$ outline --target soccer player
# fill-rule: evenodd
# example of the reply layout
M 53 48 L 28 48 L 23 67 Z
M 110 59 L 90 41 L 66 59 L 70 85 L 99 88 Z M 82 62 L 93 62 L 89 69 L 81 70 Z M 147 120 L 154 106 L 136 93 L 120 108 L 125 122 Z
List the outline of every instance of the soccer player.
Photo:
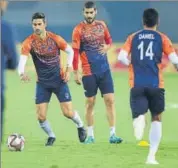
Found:
M 161 140 L 162 134 L 162 128 L 161 115 L 164 110 L 165 106 L 165 96 L 164 83 L 161 64 L 162 64 L 162 53 L 166 54 L 171 62 L 178 68 L 178 58 L 173 47 L 171 42 L 167 36 L 161 32 L 157 31 L 157 27 L 159 22 L 159 16 L 158 12 L 154 9 L 150 8 L 145 10 L 143 14 L 143 29 L 130 35 L 121 50 L 118 56 L 118 60 L 124 64 L 129 66 L 129 80 L 131 89 L 130 92 L 130 104 L 132 112 L 133 118 L 133 124 L 135 136 L 138 139 L 142 139 L 143 134 L 145 125 L 145 113 L 150 110 L 152 118 L 151 126 L 149 135 L 150 147 L 149 152 L 146 163 L 149 164 L 158 164 L 155 158 L 156 153 L 158 149 Z M 127 57 L 130 56 L 130 59 Z
M 94 143 L 94 128 L 93 130 L 94 122 L 93 112 L 97 91 L 99 87 L 104 100 L 106 107 L 108 120 L 110 128 L 110 140 L 109 138 L 110 143 L 121 143 L 122 139 L 116 136 L 115 127 L 115 114 L 114 93 L 113 82 L 111 74 L 107 57 L 107 52 L 111 46 L 112 41 L 111 36 L 107 27 L 105 23 L 102 21 L 95 20 L 97 12 L 96 6 L 94 2 L 89 1 L 85 3 L 83 10 L 85 20 L 80 23 L 74 28 L 72 38 L 72 46 L 74 50 L 74 59 L 73 63 L 74 73 L 75 80 L 77 84 L 81 84 L 80 77 L 78 70 L 79 54 L 82 65 L 83 75 L 82 80 L 86 98 L 86 118 L 88 129 L 87 127 L 87 132 L 88 136 L 85 143 L 89 144 L 90 143 Z
M 4 97 L 5 91 L 5 69 L 15 70 L 18 64 L 18 56 L 15 43 L 14 31 L 9 23 L 2 19 L 1 22 L 1 60 L 1 113 L 0 118 L 1 116 L 0 123 L 1 128 L 0 131 L 0 141 L 2 140 L 3 122 L 3 115 L 5 103 Z M 0 3 L 1 14 L 3 17 L 3 14 L 5 11 L 7 7 L 8 3 L 6 0 L 2 0 Z
M 29 54 L 31 54 L 35 68 L 37 73 L 36 94 L 36 104 L 38 120 L 41 127 L 47 134 L 49 138 L 47 141 L 46 146 L 52 146 L 56 138 L 56 137 L 50 126 L 50 125 L 46 118 L 47 109 L 52 93 L 56 95 L 60 103 L 60 106 L 64 116 L 70 119 L 77 125 L 79 138 L 80 142 L 84 142 L 86 138 L 86 132 L 84 128 L 83 123 L 78 113 L 72 109 L 72 105 L 70 92 L 67 83 L 68 79 L 69 80 L 71 68 L 72 68 L 73 56 L 74 53 L 73 50 L 62 37 L 46 30 L 47 23 L 46 22 L 45 15 L 42 13 L 34 13 L 32 17 L 32 25 L 34 32 L 33 34 L 26 38 L 22 44 L 22 48 L 21 53 L 20 60 L 18 68 L 18 72 L 22 81 L 29 81 L 29 77 L 25 73 L 25 65 L 27 61 Z M 66 71 L 62 73 L 62 68 L 60 64 L 60 50 L 67 52 L 67 64 Z

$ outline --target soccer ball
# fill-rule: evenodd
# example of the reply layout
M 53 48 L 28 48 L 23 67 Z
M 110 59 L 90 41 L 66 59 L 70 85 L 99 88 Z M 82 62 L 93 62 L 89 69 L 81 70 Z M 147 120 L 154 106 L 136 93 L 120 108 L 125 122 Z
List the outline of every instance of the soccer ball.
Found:
M 8 149 L 11 151 L 21 151 L 25 148 L 24 147 L 25 140 L 23 136 L 17 133 L 13 133 L 15 134 L 12 134 L 8 137 L 7 142 Z

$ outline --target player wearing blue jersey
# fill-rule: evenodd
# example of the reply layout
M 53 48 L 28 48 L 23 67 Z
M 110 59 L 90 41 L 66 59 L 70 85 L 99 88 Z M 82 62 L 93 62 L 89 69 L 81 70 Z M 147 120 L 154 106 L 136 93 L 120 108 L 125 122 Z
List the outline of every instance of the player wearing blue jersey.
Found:
M 1 22 L 1 108 L 0 123 L 1 127 L 0 132 L 0 140 L 2 139 L 3 123 L 3 115 L 5 103 L 4 96 L 5 98 L 5 71 L 6 69 L 15 70 L 18 64 L 18 56 L 16 48 L 16 43 L 14 35 L 15 34 L 13 29 L 9 23 L 2 19 Z M 9 3 L 5 0 L 2 0 L 0 3 L 1 14 L 2 16 L 6 9 L 8 4 Z
M 82 80 L 86 98 L 86 117 L 88 129 L 88 137 L 85 142 L 88 143 L 94 143 L 94 129 L 93 131 L 94 121 L 93 112 L 97 90 L 100 90 L 105 102 L 110 129 L 110 140 L 109 138 L 110 143 L 121 143 L 122 139 L 116 136 L 115 127 L 115 110 L 114 95 L 114 91 L 113 82 L 107 56 L 107 52 L 112 44 L 112 39 L 108 29 L 106 25 L 103 21 L 95 20 L 96 14 L 97 14 L 97 10 L 94 2 L 86 2 L 84 6 L 83 12 L 85 20 L 80 23 L 75 27 L 73 31 L 72 42 L 72 46 L 74 50 L 74 62 L 73 64 L 75 79 L 78 84 L 80 84 L 79 74 L 78 73 L 78 58 L 80 54 L 80 59 L 82 64 L 82 68 L 83 74 Z
M 32 25 L 34 32 L 33 34 L 26 38 L 22 44 L 22 47 L 20 60 L 18 70 L 21 80 L 25 81 L 29 81 L 29 77 L 25 73 L 25 65 L 29 55 L 31 55 L 33 60 L 37 75 L 36 92 L 36 103 L 38 120 L 41 127 L 47 134 L 48 138 L 46 146 L 52 146 L 56 138 L 56 137 L 51 128 L 46 118 L 48 104 L 51 98 L 52 92 L 56 95 L 60 103 L 61 108 L 63 115 L 72 120 L 77 125 L 79 138 L 80 142 L 84 141 L 86 137 L 86 133 L 84 128 L 83 123 L 78 113 L 72 109 L 72 105 L 70 92 L 67 83 L 70 77 L 70 73 L 72 65 L 73 57 L 73 50 L 62 37 L 46 30 L 46 21 L 44 13 L 35 13 L 32 17 Z M 64 73 L 60 64 L 60 50 L 67 52 L 67 67 Z
M 145 113 L 150 109 L 152 119 L 149 137 L 150 144 L 150 148 L 146 164 L 158 164 L 155 158 L 156 153 L 158 149 L 162 134 L 162 128 L 161 115 L 164 110 L 165 106 L 165 94 L 163 77 L 162 70 L 162 57 L 164 52 L 173 64 L 178 68 L 178 58 L 173 47 L 171 42 L 168 37 L 164 34 L 157 31 L 158 22 L 159 18 L 158 12 L 154 9 L 146 9 L 143 14 L 143 19 L 144 29 L 136 32 L 132 34 L 128 37 L 126 42 L 119 53 L 118 60 L 125 64 L 129 66 L 129 80 L 131 89 L 130 92 L 130 104 L 132 112 L 133 120 L 134 132 L 135 136 L 138 140 L 142 139 L 144 131 L 145 123 Z M 130 58 L 127 57 L 130 56 Z

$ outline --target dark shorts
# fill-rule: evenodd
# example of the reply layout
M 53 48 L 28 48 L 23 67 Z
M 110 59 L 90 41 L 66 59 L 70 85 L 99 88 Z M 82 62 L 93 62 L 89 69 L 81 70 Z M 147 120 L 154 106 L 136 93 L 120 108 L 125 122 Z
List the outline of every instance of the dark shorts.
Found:
M 85 91 L 85 96 L 88 97 L 92 97 L 96 95 L 97 93 L 98 88 L 99 88 L 102 95 L 110 93 L 114 93 L 114 89 L 113 82 L 110 70 L 108 70 L 100 74 L 94 74 L 86 76 L 83 76 L 82 80 L 84 89 Z
M 71 101 L 71 97 L 69 89 L 67 84 L 63 82 L 58 86 L 60 87 L 48 88 L 50 87 L 45 87 L 44 85 L 37 82 L 36 87 L 36 104 L 47 103 L 49 102 L 52 94 L 53 92 L 56 95 L 59 101 L 59 102 L 63 103 L 61 102 L 67 102 Z
M 163 112 L 165 108 L 165 98 L 164 93 L 165 95 L 165 90 L 161 88 L 132 88 L 130 91 L 130 106 L 132 111 L 132 115 L 134 119 L 140 115 L 145 114 L 149 109 L 150 111 L 152 116 L 155 116 Z

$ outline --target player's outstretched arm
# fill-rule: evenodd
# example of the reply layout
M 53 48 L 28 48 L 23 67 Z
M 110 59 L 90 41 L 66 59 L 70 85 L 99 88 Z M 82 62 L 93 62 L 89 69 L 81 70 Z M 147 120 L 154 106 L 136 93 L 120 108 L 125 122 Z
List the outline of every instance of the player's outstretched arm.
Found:
M 18 68 L 18 73 L 20 77 L 21 80 L 26 82 L 30 81 L 30 79 L 25 73 L 25 67 L 28 57 L 29 56 L 23 55 L 22 56 L 21 54 L 19 63 Z

